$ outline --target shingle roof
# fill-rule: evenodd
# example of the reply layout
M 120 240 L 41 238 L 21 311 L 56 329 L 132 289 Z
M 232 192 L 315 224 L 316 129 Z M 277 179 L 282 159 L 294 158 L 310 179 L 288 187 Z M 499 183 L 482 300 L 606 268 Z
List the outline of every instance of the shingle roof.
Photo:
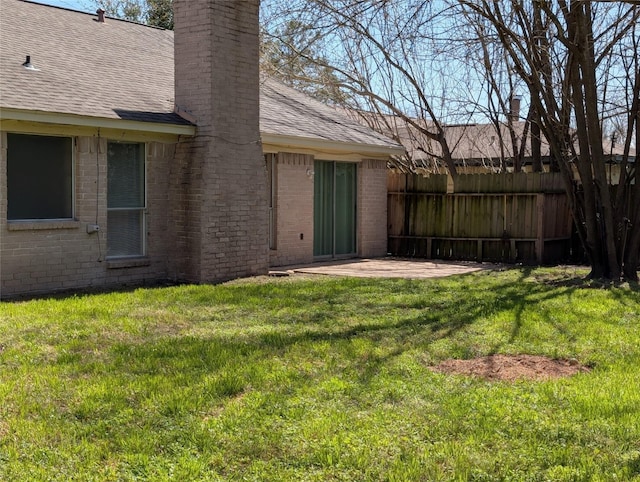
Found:
M 504 157 L 509 158 L 513 149 L 509 130 L 506 124 L 499 124 L 500 136 L 494 124 L 464 124 L 462 125 L 447 125 L 443 126 L 445 137 L 454 160 L 472 165 L 494 163 Z M 382 117 L 360 112 L 347 111 L 347 115 L 382 132 L 386 132 L 398 139 L 405 146 L 408 157 L 417 161 L 432 161 L 442 157 L 442 148 L 438 142 L 429 138 L 420 132 L 414 126 L 410 126 L 400 118 L 391 116 Z M 624 152 L 624 147 L 620 141 L 612 147 L 610 138 L 605 138 L 602 143 L 606 155 L 622 156 Z M 513 129 L 519 146 L 525 134 L 525 121 L 518 121 L 513 124 Z M 530 161 L 532 155 L 531 146 L 531 134 L 528 130 L 523 155 L 525 161 Z M 541 141 L 541 155 L 543 159 L 548 159 L 551 155 L 549 143 L 543 135 Z M 432 132 L 436 131 L 435 126 L 430 122 L 422 120 L 413 120 L 418 124 L 429 128 Z M 636 149 L 632 148 L 630 154 L 633 158 L 636 154 Z
M 173 37 L 172 32 L 108 18 L 106 23 L 99 23 L 94 15 L 17 0 L 1 0 L 0 20 L 0 103 L 2 107 L 107 118 L 176 123 L 186 123 L 173 112 L 174 105 L 173 82 Z M 21 66 L 28 54 L 32 63 L 40 71 L 30 71 Z
M 393 147 L 398 145 L 386 137 L 352 119 L 348 116 L 310 97 L 269 78 L 262 78 L 261 83 L 260 105 L 261 111 L 260 126 L 262 133 L 266 133 L 287 136 L 295 136 L 313 139 L 337 141 L 348 143 L 360 143 L 375 146 Z
M 96 15 L 19 0 L 0 0 L 0 107 L 104 118 L 182 124 L 187 122 L 174 113 L 173 32 L 125 21 L 108 18 L 105 23 L 98 22 Z M 378 146 L 386 148 L 397 148 L 398 144 L 325 105 L 272 80 L 263 79 L 261 83 L 261 133 L 266 134 Z M 31 55 L 31 62 L 40 71 L 30 71 L 21 66 L 27 55 Z
M 455 160 L 470 162 L 475 162 L 498 160 L 504 157 L 510 157 L 513 150 L 509 131 L 507 125 L 499 124 L 500 136 L 497 135 L 496 127 L 491 124 L 469 124 L 463 125 L 444 126 L 445 135 Z M 416 132 L 414 128 L 408 129 L 405 124 L 398 132 L 408 151 L 414 155 L 414 159 L 427 159 L 430 155 L 420 150 L 417 146 L 428 147 L 427 151 L 439 155 L 441 154 L 441 148 L 437 143 Z M 606 138 L 602 142 L 606 155 L 622 156 L 624 150 L 623 145 L 619 142 L 612 148 L 610 139 Z M 525 121 L 518 121 L 513 124 L 513 128 L 519 147 L 525 134 Z M 551 153 L 549 143 L 543 134 L 541 138 L 541 155 L 543 159 L 551 157 Z M 532 157 L 531 145 L 531 134 L 527 132 L 523 155 L 526 161 Z M 635 156 L 635 149 L 631 149 L 631 156 Z
M 513 151 L 510 135 L 506 125 L 500 124 L 500 135 L 499 137 L 495 126 L 491 124 L 469 124 L 465 125 L 452 125 L 444 126 L 445 135 L 454 159 L 465 161 L 479 160 L 486 161 L 494 159 L 499 159 Z M 430 156 L 416 146 L 421 146 L 431 153 L 441 156 L 441 147 L 437 142 L 427 139 L 415 129 L 404 126 L 398 133 L 411 146 L 410 150 L 413 154 L 415 159 L 426 158 Z M 523 136 L 525 122 L 516 122 L 513 127 L 519 142 Z M 541 153 L 543 157 L 549 157 L 549 146 L 545 138 L 542 138 Z M 531 157 L 530 139 L 528 138 L 525 146 L 524 157 Z

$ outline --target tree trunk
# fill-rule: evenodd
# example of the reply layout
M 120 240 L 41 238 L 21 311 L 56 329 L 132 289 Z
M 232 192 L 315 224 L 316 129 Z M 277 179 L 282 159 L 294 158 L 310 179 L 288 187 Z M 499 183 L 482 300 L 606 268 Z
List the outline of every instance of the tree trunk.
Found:
M 541 132 L 539 122 L 539 117 L 535 108 L 536 107 L 532 107 L 530 128 L 531 138 L 532 172 L 542 172 L 543 168 L 541 152 Z

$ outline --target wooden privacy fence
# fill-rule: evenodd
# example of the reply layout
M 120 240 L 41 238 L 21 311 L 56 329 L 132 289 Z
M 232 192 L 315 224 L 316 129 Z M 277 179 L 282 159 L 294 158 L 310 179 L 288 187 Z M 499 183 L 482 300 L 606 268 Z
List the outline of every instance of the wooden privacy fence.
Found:
M 454 180 L 445 175 L 424 176 L 389 172 L 388 180 L 388 252 L 396 256 L 465 260 L 519 262 L 530 264 L 555 263 L 566 260 L 569 256 L 571 247 L 572 222 L 561 177 L 556 173 L 483 174 L 461 175 Z

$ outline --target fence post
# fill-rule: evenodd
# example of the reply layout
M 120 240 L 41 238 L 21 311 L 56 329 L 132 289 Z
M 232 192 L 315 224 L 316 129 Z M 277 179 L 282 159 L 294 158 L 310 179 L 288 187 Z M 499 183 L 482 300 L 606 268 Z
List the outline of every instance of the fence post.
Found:
M 455 192 L 455 181 L 451 174 L 447 174 L 446 192 L 447 194 L 451 194 Z
M 537 194 L 536 199 L 537 230 L 536 235 L 535 250 L 536 248 L 536 259 L 538 264 L 542 265 L 543 261 L 544 251 L 544 222 L 545 200 L 545 194 Z

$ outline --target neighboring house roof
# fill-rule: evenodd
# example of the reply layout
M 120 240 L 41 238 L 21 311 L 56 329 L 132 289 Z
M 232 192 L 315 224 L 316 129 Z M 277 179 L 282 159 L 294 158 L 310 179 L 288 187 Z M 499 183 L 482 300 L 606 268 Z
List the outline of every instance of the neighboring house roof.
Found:
M 453 159 L 461 163 L 477 163 L 488 162 L 508 156 L 512 151 L 510 134 L 506 125 L 500 125 L 498 133 L 495 126 L 490 124 L 443 125 L 445 137 L 452 154 Z M 384 132 L 388 132 L 399 140 L 405 147 L 408 155 L 411 159 L 428 161 L 440 157 L 443 153 L 439 142 L 428 137 L 422 133 L 415 127 L 409 125 L 399 117 L 389 116 L 381 117 L 369 114 L 364 116 L 360 113 L 360 118 L 377 130 Z M 522 137 L 524 128 L 524 122 L 516 122 L 513 127 L 519 142 Z M 422 120 L 414 120 L 418 125 L 423 126 L 432 132 L 436 131 L 435 124 Z M 549 156 L 549 145 L 543 138 L 541 149 L 543 158 Z M 525 158 L 531 156 L 530 142 L 526 142 L 524 154 Z
M 18 120 L 47 120 L 47 115 L 55 114 L 59 123 L 69 124 L 82 121 L 87 125 L 104 125 L 104 121 L 123 123 L 132 122 L 131 128 L 158 129 L 162 126 L 175 133 L 193 133 L 193 125 L 174 112 L 174 65 L 173 32 L 126 21 L 109 18 L 103 23 L 99 22 L 96 15 L 19 0 L 0 0 L 0 115 Z M 405 151 L 400 145 L 321 103 L 270 79 L 261 79 L 261 134 L 274 144 L 285 143 L 290 146 L 341 145 L 344 149 L 358 145 L 361 151 L 401 155 Z M 29 71 L 22 66 L 28 54 L 38 71 Z
M 493 167 L 500 168 L 500 159 L 512 159 L 513 148 L 508 126 L 501 122 L 498 130 L 494 124 L 467 124 L 443 126 L 445 136 L 454 160 L 461 165 Z M 374 114 L 350 111 L 350 116 L 380 132 L 386 132 L 405 146 L 409 158 L 418 162 L 422 161 L 427 166 L 437 162 L 443 153 L 440 144 L 422 133 L 414 126 L 409 126 L 402 118 L 391 116 L 379 116 Z M 619 141 L 612 146 L 611 140 L 606 138 L 602 141 L 606 157 L 619 161 L 624 153 L 624 145 Z M 519 150 L 525 127 L 525 121 L 513 122 L 513 127 Z M 531 163 L 531 133 L 528 131 L 523 153 L 523 162 Z M 544 135 L 541 139 L 541 157 L 546 163 L 551 157 L 549 145 Z M 414 120 L 419 125 L 423 125 L 435 133 L 435 127 L 432 123 L 422 120 Z M 631 161 L 635 160 L 636 150 L 632 148 L 630 152 Z
M 493 124 L 468 124 L 466 125 L 449 125 L 444 127 L 446 138 L 452 152 L 453 158 L 468 161 L 474 160 L 479 161 L 485 161 L 510 157 L 513 150 L 510 134 L 507 125 L 499 124 L 499 131 Z M 518 148 L 523 135 L 525 122 L 514 122 L 513 128 L 518 140 Z M 549 146 L 545 139 L 541 139 L 541 154 L 544 158 L 549 156 Z M 531 156 L 531 144 L 528 140 L 525 146 L 524 157 L 527 158 Z M 440 153 L 440 148 L 438 144 L 434 151 Z M 416 137 L 420 140 L 420 134 Z M 411 136 L 415 143 L 417 141 Z
M 473 124 L 444 126 L 445 136 L 452 152 L 453 159 L 471 164 L 494 163 L 502 159 L 513 158 L 513 149 L 511 135 L 506 124 L 500 123 L 497 129 L 494 124 Z M 440 155 L 441 149 L 439 144 L 419 133 L 413 128 L 409 128 L 405 125 L 399 128 L 400 137 L 410 153 L 417 159 L 426 159 L 430 155 L 420 150 L 419 146 L 429 145 L 428 152 Z M 604 139 L 603 144 L 605 155 L 622 156 L 624 150 L 622 145 L 618 142 L 613 148 L 609 139 Z M 525 121 L 513 122 L 513 130 L 515 134 L 518 149 L 521 149 L 521 143 L 525 133 Z M 523 156 L 524 162 L 530 162 L 532 157 L 531 144 L 531 134 L 529 130 L 526 134 Z M 546 138 L 541 136 L 541 156 L 543 160 L 548 160 L 551 156 L 550 147 Z M 635 150 L 631 149 L 631 156 L 635 156 Z

